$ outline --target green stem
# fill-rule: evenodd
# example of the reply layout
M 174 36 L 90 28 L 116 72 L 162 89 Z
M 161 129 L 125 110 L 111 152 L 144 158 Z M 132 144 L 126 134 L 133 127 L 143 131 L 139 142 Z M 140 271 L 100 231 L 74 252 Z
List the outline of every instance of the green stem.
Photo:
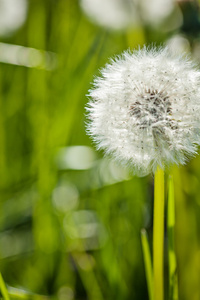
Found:
M 153 262 L 154 284 L 154 300 L 164 300 L 164 279 L 163 281 L 164 274 L 163 270 L 164 238 L 164 171 L 158 167 L 155 174 L 154 191 L 154 209 L 153 232 Z
M 1 273 L 0 274 L 0 287 L 1 293 L 3 297 L 4 300 L 10 300 L 10 299 L 6 286 Z

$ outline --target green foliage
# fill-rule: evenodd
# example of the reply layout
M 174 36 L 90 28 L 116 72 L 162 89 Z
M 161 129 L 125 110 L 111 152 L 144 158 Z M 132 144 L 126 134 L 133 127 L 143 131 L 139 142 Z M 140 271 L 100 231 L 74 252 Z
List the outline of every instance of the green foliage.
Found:
M 90 22 L 80 9 L 78 0 L 29 0 L 27 21 L 18 31 L 2 40 L 4 44 L 20 45 L 27 49 L 31 48 L 42 51 L 32 53 L 28 60 L 29 66 L 23 65 L 23 60 L 18 61 L 18 65 L 1 62 L 0 81 L 0 189 L 1 193 L 0 236 L 0 267 L 11 299 L 25 299 L 106 300 L 147 299 L 147 290 L 140 237 L 140 229 L 146 227 L 151 237 L 152 227 L 152 206 L 153 196 L 152 177 L 137 178 L 124 169 L 103 157 L 102 153 L 96 153 L 85 131 L 85 106 L 87 102 L 86 94 L 94 77 L 109 58 L 130 47 L 132 49 L 147 43 L 157 43 L 164 42 L 170 33 L 157 28 L 148 27 L 141 22 L 138 26 L 122 31 L 115 32 L 98 26 Z M 198 157 L 185 168 L 174 170 L 177 225 L 175 232 L 180 298 L 193 300 L 200 299 L 200 291 L 198 279 L 199 261 L 200 200 L 198 191 L 200 174 L 199 170 L 200 162 Z M 85 146 L 84 148 L 71 148 L 78 145 Z M 25 53 L 20 58 L 27 59 Z M 39 54 L 39 63 L 35 64 Z

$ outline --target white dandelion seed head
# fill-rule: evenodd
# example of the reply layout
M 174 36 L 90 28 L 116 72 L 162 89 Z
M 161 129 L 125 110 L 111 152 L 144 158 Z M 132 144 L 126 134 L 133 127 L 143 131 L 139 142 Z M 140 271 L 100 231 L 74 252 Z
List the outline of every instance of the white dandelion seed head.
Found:
M 148 23 L 153 25 L 157 25 L 161 22 L 172 13 L 175 8 L 175 1 L 173 0 L 151 0 L 151 4 L 149 4 L 149 0 L 139 0 L 138 3 L 139 4 L 143 19 Z
M 131 0 L 80 0 L 80 4 L 82 9 L 89 18 L 93 21 L 101 26 L 115 30 L 120 30 L 138 24 L 139 20 L 137 11 L 135 7 L 135 1 Z
M 196 154 L 198 145 L 200 145 L 200 73 L 195 67 L 191 60 L 183 56 L 177 56 L 170 53 L 167 47 L 157 49 L 145 47 L 134 52 L 126 51 L 101 70 L 101 77 L 97 77 L 94 81 L 94 87 L 89 91 L 90 100 L 87 108 L 89 120 L 87 126 L 87 130 L 97 144 L 99 149 L 103 149 L 106 153 L 114 155 L 117 160 L 132 165 L 137 175 L 144 175 L 156 170 L 158 165 L 162 168 L 172 164 L 184 164 L 188 159 Z
M 101 26 L 108 28 L 112 30 L 122 30 L 128 27 L 138 27 L 143 21 L 146 25 L 150 25 L 156 27 L 161 23 L 175 11 L 176 18 L 174 20 L 173 15 L 170 23 L 167 27 L 171 28 L 171 30 L 178 28 L 182 23 L 182 17 L 181 13 L 176 4 L 174 0 L 151 0 L 151 3 L 149 5 L 149 0 L 79 0 L 80 6 L 85 14 L 95 23 Z
M 8 35 L 12 33 L 24 24 L 25 20 L 26 20 L 27 14 L 28 5 L 27 0 L 0 0 L 0 36 L 4 36 Z

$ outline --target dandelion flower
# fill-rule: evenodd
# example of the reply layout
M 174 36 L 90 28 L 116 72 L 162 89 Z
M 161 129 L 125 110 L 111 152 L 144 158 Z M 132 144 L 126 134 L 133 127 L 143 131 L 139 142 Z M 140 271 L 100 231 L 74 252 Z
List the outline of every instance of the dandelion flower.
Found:
M 176 6 L 174 0 L 151 0 L 151 5 L 149 5 L 149 0 L 139 0 L 138 2 L 139 8 L 141 12 L 142 17 L 145 23 L 153 25 L 157 25 L 163 21 L 163 20 L 171 15 Z M 178 20 L 175 22 L 179 21 L 180 16 L 180 12 L 176 10 L 176 19 L 178 15 Z
M 12 33 L 24 24 L 25 21 L 27 16 L 27 10 L 28 6 L 27 4 L 27 0 L 0 0 L 0 36 L 4 36 L 8 35 Z
M 138 14 L 136 9 L 136 5 L 135 1 L 129 0 L 80 0 L 80 4 L 82 9 L 89 18 L 101 26 L 115 30 L 120 30 L 138 24 L 139 20 L 138 18 Z
M 86 15 L 95 23 L 101 26 L 108 28 L 112 30 L 122 30 L 128 27 L 138 27 L 141 21 L 147 25 L 157 26 L 164 21 L 167 17 L 171 16 L 172 21 L 167 27 L 171 27 L 175 28 L 179 27 L 182 23 L 182 16 L 180 11 L 175 4 L 175 0 L 151 0 L 151 4 L 149 6 L 149 0 L 79 0 L 81 8 Z M 176 19 L 174 19 L 172 13 L 175 9 L 176 13 Z
M 101 77 L 97 77 L 94 81 L 94 87 L 89 91 L 90 100 L 87 108 L 89 121 L 87 125 L 87 130 L 97 144 L 99 149 L 103 149 L 106 153 L 111 154 L 118 160 L 126 164 L 130 164 L 138 175 L 144 175 L 156 170 L 157 166 L 164 168 L 172 164 L 184 164 L 188 159 L 196 154 L 198 145 L 200 145 L 200 72 L 196 69 L 194 64 L 191 60 L 184 56 L 177 56 L 171 53 L 167 47 L 150 48 L 145 47 L 134 52 L 126 51 L 120 56 L 113 60 L 105 68 L 101 70 Z

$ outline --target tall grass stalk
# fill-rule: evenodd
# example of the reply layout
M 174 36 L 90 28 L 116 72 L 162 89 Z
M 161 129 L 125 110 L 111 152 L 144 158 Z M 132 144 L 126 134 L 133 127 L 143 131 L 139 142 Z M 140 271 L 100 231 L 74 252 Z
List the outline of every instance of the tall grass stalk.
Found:
M 148 241 L 147 233 L 145 229 L 142 229 L 141 232 L 141 238 L 142 246 L 144 261 L 145 269 L 147 284 L 149 299 L 149 300 L 153 300 L 153 273 L 151 257 L 149 244 Z
M 178 300 L 178 289 L 177 270 L 176 256 L 175 252 L 174 237 L 175 215 L 175 211 L 174 194 L 174 187 L 173 180 L 172 176 L 169 177 L 168 190 L 168 208 L 167 221 L 168 241 L 168 250 L 169 270 L 169 300 Z
M 6 287 L 6 286 L 1 273 L 0 274 L 0 290 L 4 300 L 10 300 L 10 299 L 7 288 Z

